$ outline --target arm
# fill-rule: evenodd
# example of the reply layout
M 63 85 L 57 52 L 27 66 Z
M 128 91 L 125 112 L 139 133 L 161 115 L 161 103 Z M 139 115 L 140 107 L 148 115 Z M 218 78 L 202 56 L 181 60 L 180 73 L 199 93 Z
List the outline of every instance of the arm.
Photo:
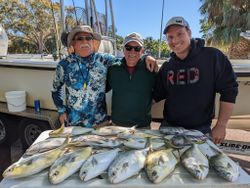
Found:
M 55 105 L 59 114 L 59 120 L 61 124 L 67 121 L 66 107 L 63 105 L 64 97 L 64 93 L 63 89 L 64 81 L 63 83 L 64 72 L 62 66 L 58 65 L 56 69 L 55 75 L 53 80 L 53 84 L 51 92 L 52 92 L 52 98 Z
M 154 85 L 153 96 L 153 103 L 156 103 L 164 99 L 166 99 L 167 93 L 166 88 L 164 86 L 165 83 L 164 82 L 165 79 L 163 78 L 165 77 L 164 74 L 164 66 L 163 64 L 159 71 L 156 77 L 155 86 Z
M 236 80 L 236 76 L 233 70 L 232 66 L 230 62 L 224 54 L 222 54 L 218 53 L 218 60 L 216 64 L 216 84 L 215 82 L 216 88 L 216 92 L 220 93 L 220 99 L 219 114 L 218 119 L 215 126 L 212 130 L 212 139 L 215 144 L 219 143 L 223 141 L 226 135 L 226 126 L 229 118 L 232 113 L 238 92 L 238 85 Z
M 157 72 L 158 72 L 158 65 L 156 59 L 151 56 L 146 56 L 145 59 L 147 69 L 151 72 L 154 72 L 152 71 Z
M 229 119 L 233 111 L 234 105 L 234 103 L 226 102 L 221 101 L 220 103 L 219 112 L 218 120 L 217 121 L 215 127 L 213 127 L 212 132 L 212 139 L 215 144 L 221 143 L 224 139 L 226 135 L 226 127 Z

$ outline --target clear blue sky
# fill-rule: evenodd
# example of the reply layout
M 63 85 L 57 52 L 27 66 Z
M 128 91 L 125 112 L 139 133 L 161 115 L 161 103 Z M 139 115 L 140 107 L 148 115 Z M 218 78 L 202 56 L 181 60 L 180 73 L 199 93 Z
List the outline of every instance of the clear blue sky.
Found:
M 160 38 L 161 15 L 162 9 L 162 0 L 113 0 L 113 9 L 115 22 L 115 26 L 117 29 L 117 34 L 123 36 L 134 31 L 140 33 L 144 38 L 152 36 L 155 40 Z M 199 20 L 201 17 L 199 10 L 201 4 L 200 0 L 165 0 L 164 12 L 163 23 L 163 30 L 167 21 L 173 16 L 182 16 L 189 22 L 192 32 L 192 37 L 201 37 Z M 95 0 L 97 11 L 104 13 L 104 0 Z M 74 0 L 75 6 L 84 7 L 84 0 Z M 65 5 L 73 5 L 72 0 L 65 0 Z

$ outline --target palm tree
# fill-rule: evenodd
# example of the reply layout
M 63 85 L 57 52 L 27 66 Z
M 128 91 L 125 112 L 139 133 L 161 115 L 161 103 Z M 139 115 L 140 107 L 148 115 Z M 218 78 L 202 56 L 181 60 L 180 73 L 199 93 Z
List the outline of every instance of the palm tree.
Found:
M 232 43 L 240 43 L 238 50 L 243 50 L 245 49 L 240 47 L 248 45 L 248 40 L 244 40 L 240 37 L 240 33 L 246 31 L 250 29 L 250 0 L 201 0 L 202 4 L 200 8 L 201 15 L 204 17 L 200 20 L 201 26 L 201 30 L 204 34 L 204 37 L 210 45 L 216 45 L 229 46 L 232 48 Z M 230 48 L 229 52 L 233 53 L 237 50 L 231 50 Z

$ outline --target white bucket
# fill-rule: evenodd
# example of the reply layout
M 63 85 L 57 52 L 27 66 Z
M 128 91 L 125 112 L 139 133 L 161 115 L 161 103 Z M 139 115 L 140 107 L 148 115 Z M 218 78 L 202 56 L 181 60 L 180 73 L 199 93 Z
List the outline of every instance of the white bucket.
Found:
M 8 91 L 10 92 L 6 92 L 5 95 L 7 101 L 8 109 L 11 112 L 20 112 L 26 110 L 26 92 L 24 91 Z

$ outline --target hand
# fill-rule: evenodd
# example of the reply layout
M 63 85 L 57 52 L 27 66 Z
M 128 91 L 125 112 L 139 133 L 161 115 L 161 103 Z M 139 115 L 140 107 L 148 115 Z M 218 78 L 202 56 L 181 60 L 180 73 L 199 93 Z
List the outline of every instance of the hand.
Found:
M 216 125 L 212 130 L 211 134 L 212 138 L 212 141 L 216 144 L 218 144 L 224 141 L 226 134 L 226 126 L 217 124 Z
M 68 122 L 68 117 L 67 113 L 63 113 L 65 114 L 61 114 L 59 117 L 59 120 L 61 125 L 64 124 L 66 125 L 64 126 L 68 126 L 64 123 L 67 122 Z
M 152 71 L 157 72 L 158 70 L 158 65 L 156 60 L 151 56 L 147 56 L 146 59 L 146 65 L 147 69 L 151 72 L 154 72 Z

